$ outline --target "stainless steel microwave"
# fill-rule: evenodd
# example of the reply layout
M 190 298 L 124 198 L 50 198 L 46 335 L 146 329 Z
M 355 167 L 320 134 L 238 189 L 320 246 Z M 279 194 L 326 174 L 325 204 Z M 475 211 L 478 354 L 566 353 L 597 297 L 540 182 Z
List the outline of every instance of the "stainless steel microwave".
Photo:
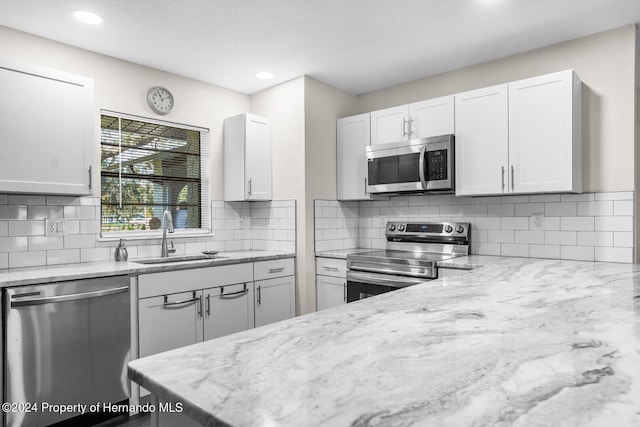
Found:
M 366 148 L 368 178 L 367 183 L 367 192 L 374 193 L 419 192 L 450 193 L 455 191 L 454 176 L 454 135 L 443 135 L 434 137 L 415 139 L 396 143 L 373 145 Z

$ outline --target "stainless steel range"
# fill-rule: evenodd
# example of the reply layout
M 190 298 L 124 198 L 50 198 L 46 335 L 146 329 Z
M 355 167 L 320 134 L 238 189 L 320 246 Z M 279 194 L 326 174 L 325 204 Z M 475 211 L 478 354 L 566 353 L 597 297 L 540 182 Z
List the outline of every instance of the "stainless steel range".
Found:
M 347 303 L 437 278 L 437 262 L 469 254 L 471 227 L 469 223 L 447 222 L 387 222 L 385 234 L 387 241 L 385 250 L 378 250 L 347 255 Z

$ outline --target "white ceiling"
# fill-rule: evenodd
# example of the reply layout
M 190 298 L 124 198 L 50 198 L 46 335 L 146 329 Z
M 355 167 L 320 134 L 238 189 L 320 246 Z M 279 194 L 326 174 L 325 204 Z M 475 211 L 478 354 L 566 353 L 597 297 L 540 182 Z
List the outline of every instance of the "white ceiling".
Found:
M 86 49 L 250 94 L 302 75 L 307 75 L 352 93 L 357 94 L 615 28 L 640 21 L 640 0 L 0 0 L 0 24 L 9 27 Z M 105 20 L 99 27 L 75 22 L 69 13 L 72 9 L 87 9 L 102 15 Z M 257 80 L 253 74 L 264 70 L 272 71 L 276 78 L 267 81 Z

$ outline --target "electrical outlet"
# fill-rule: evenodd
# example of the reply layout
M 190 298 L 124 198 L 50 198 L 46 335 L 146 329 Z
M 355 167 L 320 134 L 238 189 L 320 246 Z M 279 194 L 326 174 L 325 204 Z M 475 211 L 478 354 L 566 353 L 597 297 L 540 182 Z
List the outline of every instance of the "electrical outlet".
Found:
M 543 215 L 541 214 L 535 214 L 531 216 L 531 228 L 534 229 L 542 229 L 543 227 Z
M 45 236 L 64 236 L 66 233 L 66 223 L 64 219 L 53 219 L 45 218 Z

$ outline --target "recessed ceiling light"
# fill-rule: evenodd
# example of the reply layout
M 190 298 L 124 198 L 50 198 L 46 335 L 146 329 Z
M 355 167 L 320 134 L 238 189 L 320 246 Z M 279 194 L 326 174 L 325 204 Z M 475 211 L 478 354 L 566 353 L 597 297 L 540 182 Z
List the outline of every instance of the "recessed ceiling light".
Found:
M 95 13 L 89 11 L 83 10 L 73 10 L 71 13 L 75 19 L 81 22 L 94 25 L 100 24 L 103 22 L 103 18 L 99 15 Z
M 274 74 L 270 72 L 266 71 L 260 71 L 255 74 L 255 77 L 259 79 L 272 79 L 274 76 Z

